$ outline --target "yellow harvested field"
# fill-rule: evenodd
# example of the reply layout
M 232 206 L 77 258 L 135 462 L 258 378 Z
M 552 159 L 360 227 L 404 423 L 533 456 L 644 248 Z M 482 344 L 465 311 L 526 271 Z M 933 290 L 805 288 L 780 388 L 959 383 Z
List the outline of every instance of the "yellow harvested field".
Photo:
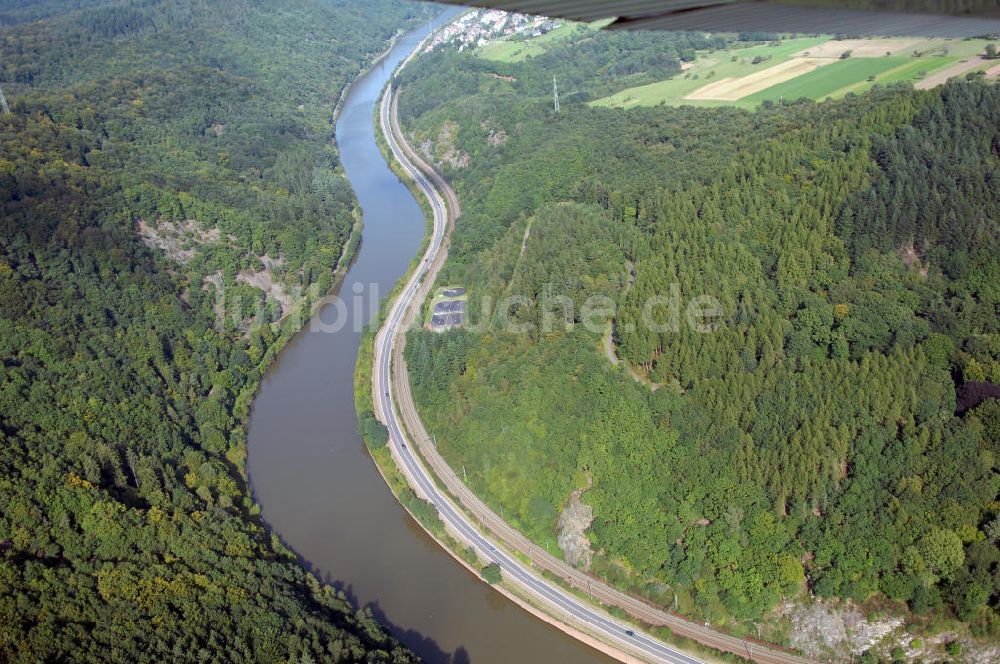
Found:
M 981 57 L 976 57 L 957 63 L 939 71 L 916 83 L 914 87 L 921 90 L 927 90 L 944 84 L 950 79 L 954 77 L 959 76 L 983 64 L 985 60 Z
M 838 61 L 834 59 L 808 58 L 796 58 L 743 77 L 735 78 L 724 78 L 702 87 L 683 98 L 687 100 L 720 101 L 735 101 L 810 72 L 820 67 Z
M 884 57 L 888 53 L 895 55 L 900 52 L 921 44 L 923 40 L 917 39 L 901 39 L 856 39 L 832 40 L 796 53 L 791 57 L 839 58 L 847 51 L 851 51 L 851 57 L 861 57 L 865 58 L 878 57 Z

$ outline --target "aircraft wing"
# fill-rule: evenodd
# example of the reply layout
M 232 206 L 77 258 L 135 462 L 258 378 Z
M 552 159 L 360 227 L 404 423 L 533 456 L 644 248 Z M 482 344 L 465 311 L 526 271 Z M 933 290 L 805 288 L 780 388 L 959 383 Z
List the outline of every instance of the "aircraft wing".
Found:
M 602 0 L 442 0 L 448 4 L 468 5 L 587 22 L 613 18 L 607 29 L 712 31 L 716 32 L 797 32 L 853 35 L 963 37 L 1000 35 L 1000 0 L 621 0 L 617 2 Z

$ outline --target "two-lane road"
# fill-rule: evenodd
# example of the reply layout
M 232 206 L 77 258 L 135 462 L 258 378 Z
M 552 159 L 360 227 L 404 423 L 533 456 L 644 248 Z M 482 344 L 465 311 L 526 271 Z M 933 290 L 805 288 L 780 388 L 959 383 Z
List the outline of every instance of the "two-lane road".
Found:
M 421 261 L 390 308 L 385 324 L 376 336 L 374 384 L 378 415 L 388 429 L 392 450 L 405 473 L 421 494 L 435 506 L 444 522 L 459 535 L 478 549 L 484 557 L 497 563 L 507 580 L 512 580 L 535 598 L 556 609 L 556 615 L 565 614 L 625 652 L 636 654 L 649 661 L 677 664 L 700 664 L 698 660 L 640 632 L 633 632 L 603 612 L 537 575 L 518 560 L 500 550 L 445 496 L 439 491 L 421 461 L 414 455 L 402 425 L 393 407 L 391 374 L 393 349 L 398 335 L 405 332 L 401 329 L 408 307 L 418 304 L 414 299 L 420 290 L 421 282 L 441 249 L 448 220 L 448 211 L 442 196 L 423 173 L 413 165 L 399 145 L 390 125 L 391 91 L 384 96 L 379 115 L 383 133 L 395 158 L 428 199 L 433 211 L 433 235 Z

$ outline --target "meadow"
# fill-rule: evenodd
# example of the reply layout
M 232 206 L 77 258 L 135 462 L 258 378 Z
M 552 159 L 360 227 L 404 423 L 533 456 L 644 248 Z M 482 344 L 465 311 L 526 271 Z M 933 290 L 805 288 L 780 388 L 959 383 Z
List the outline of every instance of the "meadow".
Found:
M 742 98 L 743 102 L 755 105 L 765 100 L 796 99 L 804 97 L 817 100 L 836 95 L 840 90 L 868 80 L 897 67 L 901 64 L 898 58 L 890 57 L 880 58 L 853 58 L 837 61 L 831 64 Z
M 503 62 L 519 62 L 531 57 L 542 55 L 550 45 L 578 37 L 597 28 L 588 24 L 570 23 L 564 23 L 559 27 L 539 37 L 527 38 L 513 38 L 497 41 L 483 46 L 477 50 L 477 55 L 485 59 Z

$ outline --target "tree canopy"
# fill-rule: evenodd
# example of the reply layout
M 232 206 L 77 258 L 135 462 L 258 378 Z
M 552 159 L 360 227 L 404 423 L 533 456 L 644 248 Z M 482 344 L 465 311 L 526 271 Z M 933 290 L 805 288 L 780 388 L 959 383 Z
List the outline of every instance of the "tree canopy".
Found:
M 301 0 L 292 3 L 92 0 L 87 2 L 0 2 L 0 80 L 14 110 L 0 119 L 0 660 L 8 662 L 69 661 L 107 662 L 412 661 L 413 656 L 340 592 L 319 583 L 260 521 L 244 480 L 244 422 L 257 382 L 282 341 L 295 330 L 287 325 L 242 325 L 268 296 L 241 276 L 269 267 L 288 293 L 327 289 L 353 221 L 354 203 L 331 144 L 333 110 L 342 89 L 418 9 L 395 2 L 360 3 Z M 221 325 L 218 307 L 239 308 L 238 324 Z

